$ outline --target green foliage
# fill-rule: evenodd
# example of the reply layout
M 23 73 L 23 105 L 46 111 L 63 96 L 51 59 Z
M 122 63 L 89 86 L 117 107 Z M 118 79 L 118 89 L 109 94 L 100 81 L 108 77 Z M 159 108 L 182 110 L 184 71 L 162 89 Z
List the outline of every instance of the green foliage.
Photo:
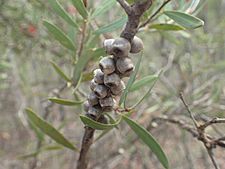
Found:
M 105 54 L 105 52 L 103 48 L 97 48 L 99 49 L 93 48 L 94 49 L 89 49 L 86 51 L 85 52 L 82 57 L 81 56 L 75 66 L 73 76 L 73 80 L 72 80 L 74 85 L 77 86 L 78 83 L 81 78 L 83 70 L 90 59 L 99 58 L 100 56 L 104 56 Z
M 94 11 L 91 16 L 91 19 L 95 18 L 95 17 L 103 15 L 103 14 L 109 10 L 115 5 L 117 1 L 115 0 L 104 0 L 101 4 L 101 5 L 97 7 Z
M 55 141 L 60 144 L 72 150 L 77 150 L 77 148 L 71 143 L 60 133 L 51 125 L 47 122 L 39 117 L 30 109 L 26 109 L 26 113 L 29 120 L 44 133 L 50 137 Z
M 144 128 L 138 124 L 136 122 L 125 116 L 122 116 L 123 118 L 130 127 L 144 143 L 150 148 L 157 157 L 161 163 L 164 167 L 164 168 L 169 169 L 169 165 L 168 160 L 165 154 L 160 146 L 150 133 Z
M 178 31 L 186 29 L 185 28 L 178 25 L 170 24 L 165 24 L 167 23 L 163 24 L 153 24 L 149 26 L 150 29 L 154 29 L 164 31 Z
M 117 126 L 120 122 L 121 120 L 121 118 L 120 118 L 114 123 L 108 124 L 104 124 L 96 121 L 86 116 L 80 115 L 80 118 L 83 123 L 88 126 L 94 129 L 101 130 L 107 130 Z
M 147 76 L 137 81 L 133 84 L 129 90 L 130 92 L 135 91 L 143 87 L 144 86 L 149 85 L 147 86 L 151 86 L 154 82 L 157 78 L 158 80 L 158 75 L 151 75 Z
M 85 19 L 87 19 L 88 15 L 88 13 L 84 5 L 82 0 L 72 0 L 72 2 L 74 6 L 82 17 Z
M 68 49 L 73 50 L 71 51 L 75 51 L 75 46 L 68 36 L 59 28 L 55 25 L 45 20 L 43 23 L 44 25 L 48 30 L 51 35 L 60 43 L 65 47 Z
M 65 99 L 57 98 L 49 98 L 50 101 L 61 105 L 70 106 L 74 106 L 79 105 L 83 103 L 83 101 L 77 101 Z
M 109 24 L 99 28 L 99 29 L 94 32 L 97 34 L 101 34 L 105 33 L 112 32 L 122 27 L 127 21 L 127 17 L 125 16 L 121 17 L 120 19 L 116 20 L 113 22 Z
M 204 22 L 200 19 L 198 18 L 185 13 L 176 11 L 165 11 L 164 14 L 166 15 L 182 26 L 187 29 L 195 29 L 204 25 Z
M 77 28 L 78 26 L 78 25 L 74 20 L 63 8 L 57 0 L 48 0 L 49 2 L 49 3 L 56 13 L 62 18 L 69 24 Z
M 51 63 L 54 69 L 58 74 L 61 78 L 62 77 L 65 81 L 70 82 L 71 82 L 71 79 L 62 71 L 60 67 L 56 65 L 56 62 L 55 64 L 52 60 Z

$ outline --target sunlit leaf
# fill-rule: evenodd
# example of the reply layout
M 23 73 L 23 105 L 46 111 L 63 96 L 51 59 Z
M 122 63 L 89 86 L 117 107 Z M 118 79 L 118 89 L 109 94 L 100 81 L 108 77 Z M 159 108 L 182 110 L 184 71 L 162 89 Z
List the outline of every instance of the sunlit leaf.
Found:
M 104 124 L 96 121 L 86 116 L 80 115 L 80 118 L 83 123 L 88 126 L 94 129 L 99 130 L 105 130 L 110 129 L 116 126 L 120 123 L 121 119 L 120 117 L 115 123 L 111 124 Z
M 35 132 L 36 136 L 38 139 L 39 140 L 41 141 L 44 140 L 44 136 L 43 132 L 41 132 L 39 128 L 37 128 L 35 124 L 32 123 L 32 121 L 29 121 L 29 124 L 32 130 Z
M 131 119 L 125 116 L 123 116 L 123 118 L 130 127 L 137 135 L 152 151 L 157 157 L 163 166 L 167 169 L 169 169 L 169 165 L 168 160 L 165 154 L 162 149 L 158 143 L 154 138 L 147 130 Z
M 83 0 L 72 0 L 72 3 L 79 13 L 84 19 L 87 19 L 88 15 L 88 13 L 84 5 Z
M 99 28 L 99 29 L 95 31 L 96 34 L 100 34 L 110 32 L 112 32 L 120 28 L 122 28 L 127 21 L 127 17 L 125 16 L 121 18 L 117 20 L 116 20 L 113 22 L 109 24 Z
M 160 30 L 167 31 L 177 31 L 186 29 L 178 25 L 170 24 L 152 24 L 154 25 L 150 25 L 149 28 L 152 29 Z
M 130 91 L 134 91 L 139 89 L 143 87 L 144 86 L 148 85 L 149 86 L 153 85 L 151 84 L 159 77 L 156 75 L 150 75 L 148 76 L 147 76 L 138 81 L 134 82 L 134 83 L 129 90 Z
M 58 65 L 55 65 L 57 64 L 52 61 L 50 61 L 52 65 L 55 70 L 59 75 L 61 77 L 68 82 L 71 82 L 71 80 L 61 69 Z
M 57 98 L 49 98 L 50 101 L 55 103 L 68 106 L 72 106 L 79 105 L 83 103 L 83 101 L 77 101 L 65 99 Z
M 66 21 L 66 22 L 75 27 L 78 27 L 77 23 L 72 18 L 64 9 L 57 0 L 48 0 L 51 6 L 58 15 Z
M 65 47 L 68 49 L 73 50 L 71 51 L 75 51 L 75 47 L 73 43 L 65 33 L 55 25 L 45 20 L 43 23 L 44 25 L 48 30 L 51 35 L 60 43 Z
M 51 138 L 58 143 L 68 148 L 73 150 L 77 150 L 78 149 L 74 147 L 72 143 L 71 143 L 60 133 L 50 124 L 46 121 L 42 119 L 38 116 L 30 109 L 26 109 L 26 113 L 29 120 L 39 128 L 40 130 Z
M 151 84 L 148 85 L 150 86 L 148 90 L 145 94 L 144 94 L 140 100 L 135 103 L 137 104 L 135 104 L 130 108 L 133 109 L 137 106 L 149 95 L 151 91 L 158 79 L 162 71 L 162 70 L 157 74 L 159 75 L 155 75 L 155 79 L 154 77 L 153 80 Z M 148 80 L 147 78 L 146 80 Z
M 114 0 L 104 0 L 102 3 L 101 1 L 101 5 L 100 5 L 96 8 L 91 16 L 91 18 L 93 18 L 99 16 L 103 14 L 109 10 L 113 8 L 113 7 L 116 3 L 118 1 Z
M 204 22 L 200 19 L 194 16 L 192 16 L 188 14 L 182 12 L 174 11 L 164 11 L 164 14 L 168 16 L 168 17 L 172 19 L 177 23 L 187 29 L 194 29 L 200 27 L 204 25 Z

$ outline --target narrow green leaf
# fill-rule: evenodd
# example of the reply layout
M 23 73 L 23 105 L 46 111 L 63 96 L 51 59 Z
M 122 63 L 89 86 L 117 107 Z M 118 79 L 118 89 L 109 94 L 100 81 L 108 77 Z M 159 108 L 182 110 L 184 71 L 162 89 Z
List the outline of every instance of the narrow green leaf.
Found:
M 97 137 L 94 141 L 95 142 L 102 138 L 104 136 L 112 130 L 114 128 L 110 128 L 110 129 L 103 130 Z
M 159 77 L 156 75 L 151 75 L 147 76 L 136 82 L 132 85 L 129 91 L 132 92 L 141 88 L 144 86 L 148 85 L 149 86 L 153 85 L 151 84 Z
M 24 160 L 25 159 L 36 157 L 36 156 L 41 152 L 38 151 L 34 152 L 27 154 L 19 156 L 18 159 Z
M 121 119 L 120 117 L 115 123 L 109 124 L 104 124 L 91 119 L 92 118 L 88 118 L 87 116 L 80 115 L 80 118 L 83 123 L 88 126 L 94 129 L 99 130 L 105 130 L 110 129 L 116 126 L 120 123 Z
M 105 50 L 102 48 L 93 48 L 95 49 L 86 50 L 88 51 L 84 53 L 79 59 L 75 66 L 73 76 L 73 80 L 72 80 L 74 85 L 77 86 L 78 83 L 81 78 L 82 72 L 89 60 L 95 58 L 102 56 L 106 55 L 105 54 Z
M 113 8 L 113 7 L 116 3 L 118 1 L 114 0 L 105 0 L 100 4 L 102 5 L 100 5 L 96 8 L 91 16 L 91 18 L 93 18 L 103 14 L 109 10 Z
M 73 43 L 65 33 L 55 25 L 45 20 L 43 23 L 44 25 L 48 30 L 51 35 L 60 43 L 65 47 L 68 49 L 73 50 L 71 51 L 75 51 L 75 47 Z
M 51 6 L 58 15 L 62 18 L 69 24 L 75 27 L 78 27 L 77 23 L 73 20 L 71 16 L 68 14 L 57 0 L 48 0 Z
M 73 150 L 77 150 L 78 149 L 74 147 L 72 143 L 71 143 L 59 132 L 50 124 L 46 121 L 42 119 L 38 116 L 30 109 L 26 109 L 27 116 L 30 121 L 34 124 L 44 133 L 54 140 L 58 143 L 68 148 Z
M 97 34 L 101 34 L 109 32 L 112 32 L 122 27 L 123 27 L 123 26 L 127 21 L 127 16 L 125 16 L 105 26 L 101 27 L 97 30 L 94 32 Z
M 58 65 L 55 65 L 57 64 L 52 61 L 50 61 L 50 62 L 55 70 L 59 75 L 61 77 L 68 82 L 71 82 L 71 79 L 62 71 Z
M 168 160 L 165 154 L 162 149 L 158 143 L 150 133 L 144 128 L 131 119 L 125 116 L 123 116 L 123 118 L 130 127 L 138 136 L 152 151 L 157 157 L 163 166 L 167 169 L 169 168 L 169 165 Z
M 131 87 L 135 80 L 137 73 L 139 69 L 143 53 L 142 53 L 138 60 L 136 65 L 135 68 L 134 72 L 132 73 L 127 83 L 125 90 L 123 92 L 119 102 L 119 105 L 122 105 L 124 103 L 125 105 L 126 98 L 129 91 Z
M 72 3 L 79 13 L 84 19 L 87 19 L 88 15 L 88 13 L 84 5 L 83 0 L 72 0 Z
M 165 24 L 167 23 L 163 24 L 154 24 L 149 26 L 150 29 L 153 29 L 167 31 L 175 31 L 184 30 L 185 28 L 178 25 L 170 24 Z
M 47 146 L 43 147 L 40 149 L 38 151 L 23 155 L 18 157 L 20 159 L 25 159 L 29 158 L 34 157 L 43 152 L 48 151 L 60 150 L 64 148 L 65 147 L 54 145 L 56 146 Z
M 156 77 L 152 82 L 152 84 L 148 86 L 150 86 L 150 88 L 149 89 L 138 102 L 131 107 L 131 109 L 133 109 L 141 103 L 150 93 L 155 84 L 159 78 L 160 74 L 161 74 L 162 70 L 157 74 L 159 75 L 155 75 Z
M 31 128 L 35 133 L 37 138 L 39 139 L 37 140 L 43 141 L 44 140 L 44 136 L 43 132 L 40 131 L 39 128 L 37 128 L 35 124 L 34 124 L 30 121 L 28 122 Z
M 188 14 L 182 12 L 174 11 L 165 11 L 164 14 L 168 16 L 168 17 L 172 19 L 177 23 L 187 29 L 194 29 L 200 27 L 204 25 L 204 22 L 200 19 L 194 16 L 192 16 Z
M 49 98 L 50 101 L 55 103 L 68 106 L 72 106 L 79 105 L 83 103 L 83 101 L 77 101 L 65 99 L 57 98 Z

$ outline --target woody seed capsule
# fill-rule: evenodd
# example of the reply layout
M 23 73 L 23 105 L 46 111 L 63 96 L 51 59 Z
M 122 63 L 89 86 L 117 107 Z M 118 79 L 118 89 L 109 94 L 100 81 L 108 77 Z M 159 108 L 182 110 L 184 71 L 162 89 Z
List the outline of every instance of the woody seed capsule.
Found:
M 125 89 L 125 85 L 123 81 L 121 80 L 119 85 L 118 86 L 114 86 L 110 87 L 110 90 L 112 94 L 117 96 L 122 94 L 123 90 Z
M 90 106 L 88 111 L 87 114 L 88 115 L 95 117 L 97 117 L 102 111 L 100 107 L 96 106 Z
M 129 41 L 127 39 L 123 38 L 119 38 L 115 39 L 115 40 L 112 45 L 113 46 L 112 49 L 112 54 L 117 57 L 127 57 L 129 53 L 129 52 L 131 49 L 131 45 Z
M 108 124 L 108 119 L 103 115 L 99 117 L 101 118 L 98 119 L 99 122 L 104 124 Z
M 131 43 L 131 48 L 130 53 L 138 53 L 142 50 L 143 50 L 144 47 L 143 42 L 139 37 L 135 36 L 134 37 Z
M 83 105 L 84 111 L 87 112 L 88 112 L 90 105 L 88 101 L 85 101 Z
M 100 99 L 99 102 L 100 105 L 103 109 L 103 111 L 111 111 L 113 108 L 115 104 L 115 100 L 111 97 L 105 97 L 107 98 Z
M 113 54 L 112 51 L 113 45 L 112 45 L 115 40 L 116 39 L 106 39 L 103 43 L 103 47 L 104 47 L 107 54 L 112 55 Z
M 104 73 L 100 70 L 102 69 L 97 69 L 95 70 L 94 71 L 94 81 L 99 84 L 103 84 L 104 82 Z
M 127 77 L 130 76 L 133 71 L 134 67 L 134 66 L 131 59 L 128 57 L 124 57 L 126 58 L 119 58 L 116 63 L 117 70 L 121 73 L 123 77 Z
M 97 105 L 99 101 L 98 98 L 94 92 L 91 92 L 88 97 L 88 103 L 92 106 Z
M 114 72 L 115 70 L 115 65 L 114 61 L 112 57 L 105 57 L 101 59 L 99 63 L 99 66 L 103 73 L 106 74 L 110 74 Z
M 119 76 L 120 75 L 115 74 L 117 73 L 113 73 L 109 75 L 105 75 L 104 78 L 104 84 L 109 87 L 116 86 L 118 86 L 119 85 L 121 80 Z
M 94 81 L 94 79 L 92 79 L 92 81 L 90 83 L 90 89 L 93 91 L 98 84 Z
M 94 92 L 98 98 L 103 98 L 107 96 L 108 92 L 108 88 L 106 86 L 102 85 L 98 85 L 94 88 Z

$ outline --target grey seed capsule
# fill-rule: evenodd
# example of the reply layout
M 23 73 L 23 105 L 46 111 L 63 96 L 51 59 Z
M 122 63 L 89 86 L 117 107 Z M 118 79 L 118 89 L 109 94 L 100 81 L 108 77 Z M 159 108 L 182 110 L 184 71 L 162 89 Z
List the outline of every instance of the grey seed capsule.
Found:
M 115 40 L 112 45 L 113 46 L 112 49 L 112 54 L 117 57 L 127 57 L 131 49 L 131 45 L 129 41 L 124 38 L 119 38 L 115 39 Z
M 112 51 L 113 45 L 112 45 L 115 40 L 116 39 L 107 39 L 103 42 L 103 46 L 107 54 L 111 55 L 114 53 Z
M 130 53 L 139 53 L 142 49 L 143 51 L 144 46 L 143 42 L 139 37 L 135 36 L 134 37 L 131 43 L 131 48 Z
M 114 61 L 112 57 L 105 57 L 101 59 L 99 63 L 99 66 L 101 70 L 104 74 L 110 74 L 114 72 L 115 70 L 115 65 Z
M 93 78 L 90 83 L 90 88 L 93 92 L 95 88 L 98 84 L 94 81 L 94 80 Z
M 102 109 L 98 106 L 90 106 L 88 111 L 87 114 L 91 116 L 96 117 L 102 112 Z
M 107 96 L 108 92 L 108 88 L 104 85 L 97 85 L 94 90 L 94 92 L 98 98 L 103 98 Z
M 111 97 L 105 97 L 107 98 L 100 99 L 99 102 L 100 105 L 103 109 L 103 111 L 107 111 L 105 110 L 110 111 L 113 109 L 113 108 L 115 104 L 115 100 Z
M 109 75 L 104 75 L 104 84 L 109 87 L 116 86 L 118 86 L 119 85 L 121 80 L 119 76 L 120 75 L 115 74 L 117 73 L 113 73 Z
M 121 73 L 123 77 L 127 77 L 130 76 L 133 71 L 134 67 L 134 66 L 131 59 L 128 57 L 124 57 L 126 58 L 119 58 L 116 63 L 117 70 Z
M 88 101 L 91 106 L 97 105 L 99 103 L 99 99 L 98 98 L 94 92 L 91 92 L 88 97 Z
M 122 94 L 123 90 L 125 89 L 125 85 L 123 81 L 121 80 L 120 79 L 120 84 L 118 86 L 114 86 L 110 87 L 110 89 L 112 94 L 117 96 Z
M 98 84 L 103 84 L 104 82 L 104 73 L 100 70 L 102 69 L 97 69 L 95 70 L 94 71 L 94 81 Z
M 104 124 L 108 124 L 108 119 L 103 115 L 99 117 L 101 118 L 98 119 L 99 122 Z
M 88 112 L 90 105 L 88 101 L 85 101 L 83 105 L 84 111 L 87 112 Z

